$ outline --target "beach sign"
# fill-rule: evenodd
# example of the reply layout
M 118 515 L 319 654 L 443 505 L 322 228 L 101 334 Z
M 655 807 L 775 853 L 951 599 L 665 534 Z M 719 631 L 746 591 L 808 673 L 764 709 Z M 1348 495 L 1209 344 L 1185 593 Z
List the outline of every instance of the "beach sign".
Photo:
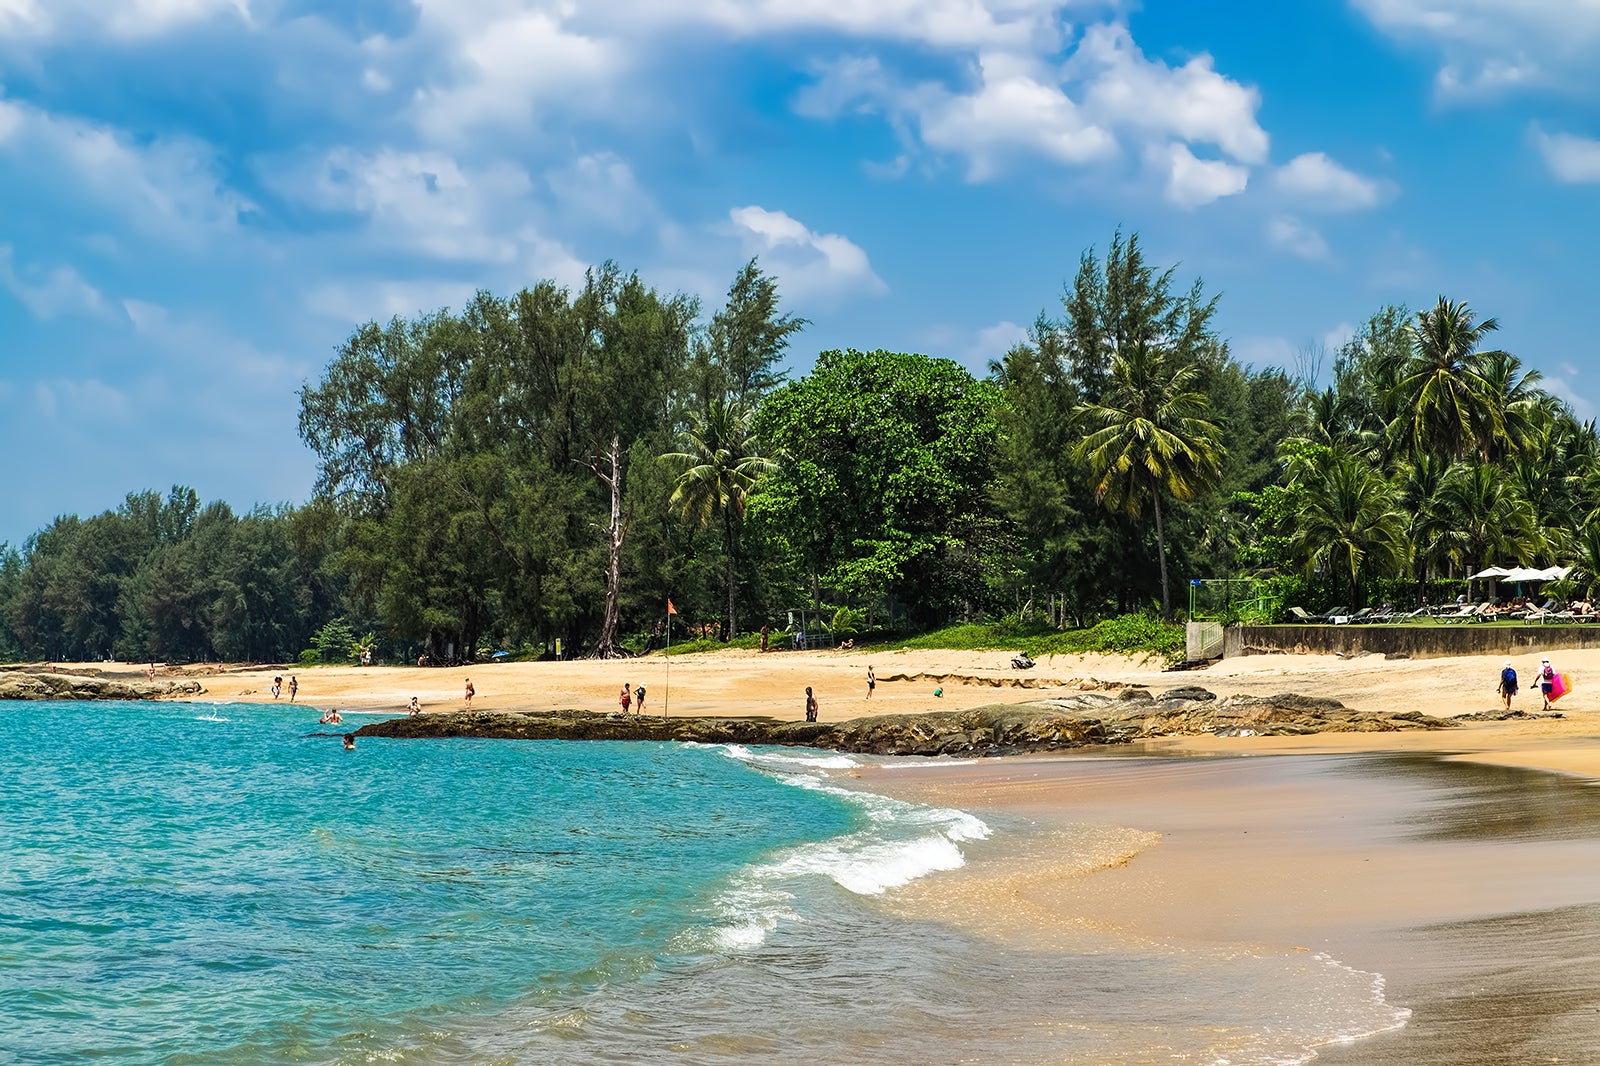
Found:
M 1554 677 L 1549 701 L 1554 702 L 1572 690 L 1570 675 L 1561 673 L 1557 673 Z

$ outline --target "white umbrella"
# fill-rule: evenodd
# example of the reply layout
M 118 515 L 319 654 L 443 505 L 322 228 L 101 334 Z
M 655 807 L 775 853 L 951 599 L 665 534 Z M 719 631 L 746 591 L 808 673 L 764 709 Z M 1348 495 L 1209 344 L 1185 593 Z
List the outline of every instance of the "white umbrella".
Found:
M 1510 569 L 1498 579 L 1502 583 L 1516 583 L 1547 580 L 1545 570 L 1518 567 Z
M 1490 567 L 1470 576 L 1470 580 L 1475 580 L 1487 578 L 1504 578 L 1511 572 L 1506 569 L 1499 567 Z
M 1573 567 L 1569 566 L 1553 566 L 1543 571 L 1543 580 L 1563 580 L 1572 572 Z

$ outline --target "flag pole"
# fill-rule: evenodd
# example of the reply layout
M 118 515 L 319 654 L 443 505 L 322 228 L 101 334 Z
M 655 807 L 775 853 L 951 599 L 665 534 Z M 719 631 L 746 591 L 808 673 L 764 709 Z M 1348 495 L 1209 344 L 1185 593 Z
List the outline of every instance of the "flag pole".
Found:
M 668 711 L 670 700 L 670 646 L 672 607 L 669 597 L 666 618 L 666 642 L 664 654 L 664 666 L 666 677 L 664 686 L 663 713 L 664 721 L 668 716 Z

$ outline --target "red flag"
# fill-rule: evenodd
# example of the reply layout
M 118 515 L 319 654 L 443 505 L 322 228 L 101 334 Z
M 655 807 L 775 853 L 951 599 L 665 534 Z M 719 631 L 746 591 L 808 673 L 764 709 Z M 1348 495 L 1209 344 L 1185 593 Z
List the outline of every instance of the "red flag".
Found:
M 667 612 L 668 616 L 678 614 L 669 597 L 667 603 Z

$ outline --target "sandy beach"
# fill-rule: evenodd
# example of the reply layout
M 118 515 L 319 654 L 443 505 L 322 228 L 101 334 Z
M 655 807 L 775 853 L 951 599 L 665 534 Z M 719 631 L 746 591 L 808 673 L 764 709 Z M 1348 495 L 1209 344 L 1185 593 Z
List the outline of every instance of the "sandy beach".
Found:
M 1497 655 L 1393 662 L 1377 656 L 1260 655 L 1221 661 L 1200 672 L 1165 673 L 1157 661 L 1098 655 L 1045 657 L 1029 672 L 1013 670 L 1006 652 L 874 651 L 759 652 L 734 650 L 689 656 L 597 661 L 481 664 L 461 668 L 371 667 L 179 668 L 205 685 L 207 699 L 269 703 L 274 675 L 299 678 L 299 703 L 371 713 L 402 713 L 414 695 L 428 713 L 461 713 L 466 679 L 475 684 L 474 709 L 493 710 L 568 708 L 613 711 L 623 684 L 648 687 L 646 713 L 680 715 L 761 715 L 791 719 L 803 717 L 805 687 L 813 686 L 823 722 L 874 714 L 911 713 L 1042 699 L 1105 683 L 1143 684 L 1157 690 L 1195 683 L 1222 695 L 1292 693 L 1336 698 L 1357 709 L 1411 709 L 1442 718 L 1500 709 L 1495 687 L 1503 659 Z M 1405 751 L 1443 753 L 1489 763 L 1600 778 L 1600 691 L 1585 684 L 1590 677 L 1600 684 L 1600 650 L 1552 653 L 1553 665 L 1573 678 L 1574 691 L 1558 704 L 1563 718 L 1470 723 L 1444 732 L 1330 733 L 1305 737 L 1173 738 L 1158 745 L 1187 753 L 1272 754 Z M 1513 660 L 1523 683 L 1513 709 L 1538 713 L 1542 704 L 1531 683 L 1539 657 L 1521 656 Z M 143 676 L 145 665 L 92 663 L 61 665 L 131 678 Z M 870 665 L 879 679 L 873 698 L 867 699 L 866 674 Z M 178 676 L 162 666 L 160 677 Z
M 882 905 L 903 917 L 947 922 L 1016 946 L 1071 945 L 1098 931 L 1168 944 L 1319 953 L 1386 978 L 1388 1002 L 1414 1012 L 1403 1029 L 1320 1051 L 1320 1061 L 1409 1063 L 1571 1061 L 1574 1049 L 1600 1055 L 1600 1037 L 1590 1038 L 1600 1001 L 1600 816 L 1600 694 L 1585 683 L 1600 676 L 1600 651 L 1551 654 L 1555 668 L 1572 676 L 1575 691 L 1557 705 L 1564 717 L 1469 723 L 1447 730 L 1276 737 L 1180 737 L 1066 754 L 966 761 L 907 760 L 850 771 L 853 785 L 904 799 L 973 811 L 1006 831 L 968 849 L 968 866 L 891 892 Z M 1357 709 L 1415 709 L 1440 718 L 1498 710 L 1499 656 L 1411 661 L 1290 655 L 1243 657 L 1189 673 L 1163 673 L 1157 663 L 1102 656 L 1045 658 L 1029 673 L 1011 669 L 1004 652 L 724 652 L 672 659 L 483 665 L 453 670 L 393 666 L 234 670 L 200 677 L 209 700 L 268 702 L 273 675 L 299 677 L 298 703 L 356 713 L 401 713 L 414 694 L 428 713 L 462 713 L 465 680 L 473 679 L 475 709 L 614 708 L 621 684 L 649 686 L 648 714 L 801 716 L 806 685 L 815 688 L 823 720 L 1035 700 L 1110 683 L 1203 686 L 1219 694 L 1288 692 L 1334 697 Z M 1513 660 L 1524 682 L 1515 709 L 1541 710 L 1531 682 L 1539 656 Z M 870 702 L 864 682 L 869 664 L 879 679 Z M 1069 854 L 1057 846 L 1069 828 L 1079 846 Z

